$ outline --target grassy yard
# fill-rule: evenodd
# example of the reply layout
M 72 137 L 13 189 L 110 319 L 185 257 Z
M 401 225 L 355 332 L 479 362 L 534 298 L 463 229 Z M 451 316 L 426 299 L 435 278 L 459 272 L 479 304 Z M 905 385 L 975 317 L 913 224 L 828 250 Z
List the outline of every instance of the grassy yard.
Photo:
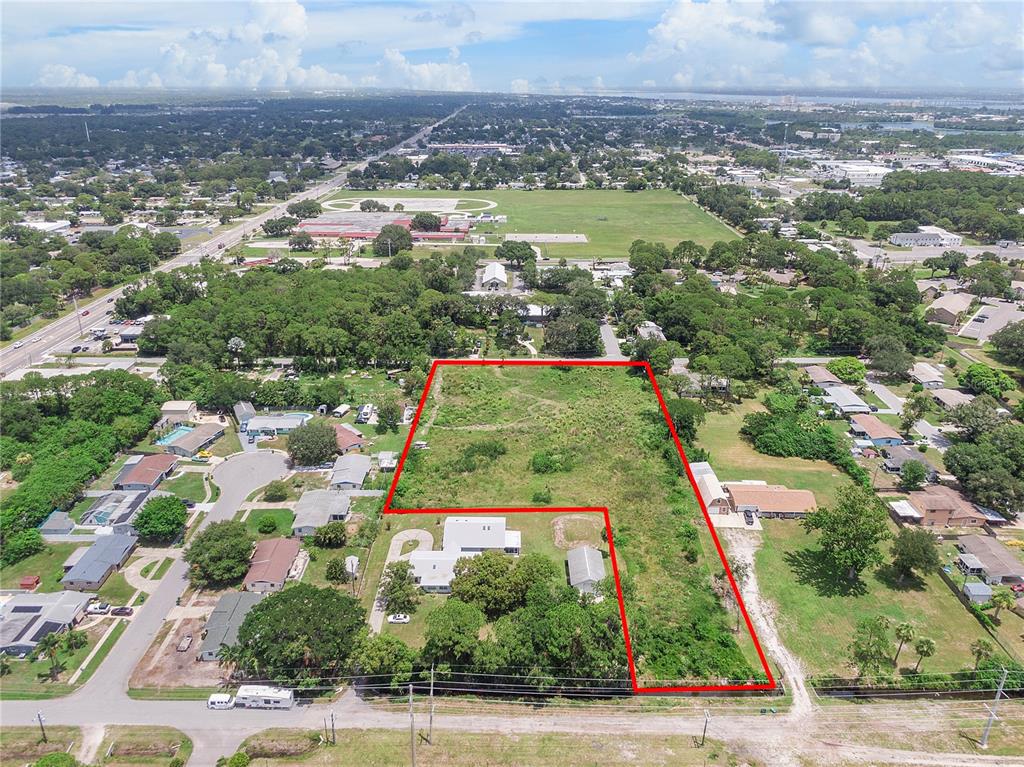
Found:
M 0 568 L 0 588 L 7 589 L 18 588 L 18 583 L 23 576 L 38 575 L 41 580 L 37 592 L 52 592 L 62 590 L 60 581 L 64 574 L 62 564 L 80 544 L 72 543 L 48 543 L 44 550 L 17 563 Z
M 735 233 L 693 202 L 669 190 L 651 190 L 634 193 L 618 190 L 536 190 L 532 191 L 496 190 L 470 192 L 402 190 L 379 192 L 338 192 L 336 200 L 368 196 L 386 203 L 389 198 L 452 198 L 488 200 L 497 203 L 497 207 L 487 212 L 508 215 L 508 224 L 478 227 L 479 233 L 492 233 L 501 237 L 509 233 L 583 233 L 589 238 L 586 244 L 538 244 L 545 256 L 553 258 L 624 257 L 637 237 L 665 243 L 670 249 L 681 240 L 692 240 L 708 247 L 716 241 L 736 239 Z
M 206 490 L 204 482 L 205 472 L 188 471 L 182 472 L 179 477 L 163 482 L 160 489 L 169 492 L 173 493 L 182 499 L 197 502 L 203 502 L 206 497 Z
M 89 660 L 77 682 L 79 684 L 84 684 L 102 663 L 114 647 L 120 637 L 128 627 L 128 621 L 121 619 L 117 619 L 117 623 L 94 656 Z
M 745 415 L 764 408 L 755 400 L 747 400 L 725 413 L 709 413 L 705 424 L 699 431 L 697 443 L 711 453 L 710 461 L 721 481 L 731 481 L 747 479 L 763 480 L 771 484 L 781 484 L 796 489 L 806 489 L 814 492 L 819 505 L 827 505 L 833 501 L 839 488 L 849 483 L 849 478 L 835 466 L 825 461 L 775 457 L 758 453 L 739 433 Z
M 886 565 L 864 572 L 862 591 L 850 591 L 843 575 L 837 579 L 817 554 L 816 535 L 807 535 L 797 521 L 765 519 L 762 546 L 755 559 L 760 592 L 778 605 L 777 619 L 784 644 L 801 658 L 810 674 L 849 674 L 848 647 L 858 620 L 884 614 L 895 623 L 907 621 L 915 625 L 920 635 L 934 639 L 937 646 L 936 655 L 923 661 L 923 671 L 953 671 L 973 666 L 969 646 L 975 639 L 987 638 L 987 633 L 959 602 L 936 574 L 928 575 L 920 584 L 898 587 Z M 917 656 L 906 649 L 900 659 L 900 667 L 913 667 Z
M 137 589 L 129 585 L 122 572 L 116 572 L 111 574 L 97 593 L 97 597 L 101 600 L 116 606 L 121 605 L 127 605 Z
M 23 767 L 50 753 L 64 753 L 75 743 L 80 742 L 81 732 L 78 727 L 56 726 L 47 727 L 47 742 L 42 741 L 38 727 L 6 727 L 0 728 L 0 740 L 4 746 L 0 750 L 0 767 Z
M 95 481 L 89 488 L 92 490 L 112 490 L 114 481 L 128 459 L 129 455 L 122 455 L 115 460 Z
M 429 451 L 416 451 L 404 470 L 394 504 L 396 508 L 459 506 L 607 506 L 611 514 L 619 572 L 635 586 L 635 595 L 626 600 L 631 624 L 643 614 L 651 625 L 682 631 L 689 620 L 733 622 L 711 592 L 709 575 L 722 569 L 717 553 L 695 544 L 693 558 L 687 559 L 682 537 L 704 523 L 690 485 L 679 473 L 678 460 L 665 460 L 673 453 L 662 415 L 646 378 L 621 369 L 602 368 L 444 367 L 432 392 L 416 437 L 429 443 Z M 523 530 L 523 552 L 543 552 L 561 566 L 573 535 L 557 540 L 552 514 L 508 515 L 508 528 Z M 531 469 L 532 457 L 540 453 L 570 455 L 571 466 L 561 471 L 540 474 Z M 469 449 L 496 441 L 506 452 L 466 468 L 461 462 Z M 383 531 L 371 555 L 371 568 L 384 558 L 389 538 Z M 384 517 L 394 531 L 409 524 L 407 518 Z M 634 639 L 636 657 L 645 657 L 643 637 Z M 604 549 L 598 525 L 587 537 Z M 440 548 L 440 528 L 434 527 L 435 548 Z M 653 678 L 642 660 L 640 674 Z M 747 654 L 748 663 L 759 669 L 757 659 Z
M 610 735 L 591 733 L 584 737 L 571 734 L 508 734 L 445 732 L 435 731 L 433 746 L 420 741 L 417 747 L 417 764 L 426 767 L 460 767 L 528 765 L 532 767 L 560 767 L 568 763 L 582 767 L 604 767 L 610 764 L 629 764 L 635 767 L 723 767 L 742 763 L 756 767 L 761 763 L 747 759 L 741 761 L 721 744 L 708 739 L 703 748 L 696 746 L 694 737 L 679 735 L 664 736 L 621 733 Z M 317 733 L 303 730 L 268 730 L 251 737 L 242 745 L 246 752 L 257 756 L 251 767 L 317 766 L 358 764 L 362 767 L 381 767 L 407 763 L 409 758 L 409 733 L 393 730 L 346 730 L 338 732 L 338 746 L 318 746 Z M 259 758 L 272 753 L 277 758 Z
M 207 450 L 215 456 L 226 457 L 235 453 L 241 452 L 242 448 L 238 434 L 234 428 L 228 428 L 222 437 L 218 438 Z
M 180 731 L 170 727 L 141 727 L 115 726 L 107 728 L 104 739 L 97 753 L 105 755 L 100 763 L 104 765 L 161 765 L 166 766 L 176 756 L 187 762 L 193 748 L 191 740 Z
M 76 688 L 67 681 L 84 661 L 114 619 L 107 618 L 84 630 L 88 641 L 85 646 L 70 652 L 62 648 L 59 652 L 57 672 L 55 676 L 50 675 L 51 664 L 49 659 L 34 660 L 31 656 L 23 660 L 11 659 L 11 672 L 3 677 L 2 690 L 4 699 L 45 699 L 67 695 Z M 80 679 L 76 684 L 81 684 L 84 680 Z
M 245 521 L 247 528 L 252 535 L 259 539 L 290 535 L 294 513 L 288 508 L 273 508 L 271 509 L 252 509 Z M 258 528 L 260 521 L 265 518 L 272 518 L 276 524 L 275 530 L 269 533 L 260 533 Z

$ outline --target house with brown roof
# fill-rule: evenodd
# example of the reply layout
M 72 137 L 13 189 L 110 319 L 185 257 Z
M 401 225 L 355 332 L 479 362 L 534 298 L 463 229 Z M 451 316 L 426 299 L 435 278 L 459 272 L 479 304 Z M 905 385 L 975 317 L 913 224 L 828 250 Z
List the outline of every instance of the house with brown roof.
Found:
M 986 515 L 981 512 L 959 492 L 945 485 L 932 485 L 918 491 L 908 493 L 908 500 L 921 516 L 921 525 L 932 527 L 981 527 L 987 520 Z
M 974 301 L 974 295 L 967 293 L 946 293 L 935 300 L 926 310 L 926 318 L 930 321 L 952 326 L 959 325 L 964 316 Z
M 243 584 L 245 590 L 257 593 L 275 592 L 282 590 L 300 549 L 299 540 L 288 538 L 273 538 L 259 541 L 250 560 L 250 568 L 244 579 Z
M 814 494 L 807 490 L 790 489 L 784 486 L 767 484 L 758 482 L 728 482 L 723 485 L 728 493 L 733 511 L 740 513 L 749 511 L 761 517 L 782 518 L 802 518 L 816 509 L 816 500 Z
M 869 440 L 875 447 L 900 445 L 904 441 L 902 435 L 892 427 L 881 421 L 878 417 L 868 414 L 855 414 L 851 416 L 851 432 L 859 438 Z
M 208 446 L 218 438 L 224 434 L 224 426 L 214 423 L 207 422 L 198 425 L 185 431 L 185 427 L 177 427 L 183 431 L 176 439 L 164 445 L 164 451 L 183 457 L 192 458 L 197 453 Z
M 366 437 L 354 427 L 347 424 L 334 424 L 337 446 L 337 451 L 340 455 L 344 455 L 350 451 L 362 449 L 366 444 Z
M 834 374 L 825 367 L 818 365 L 810 365 L 802 368 L 814 385 L 824 389 L 830 388 L 834 386 L 842 386 L 843 382 Z
M 980 577 L 991 585 L 1024 583 L 1024 564 L 1004 545 L 994 538 L 986 535 L 968 535 L 958 538 L 956 546 L 961 553 L 961 558 L 974 557 L 981 569 Z
M 160 482 L 172 473 L 178 462 L 179 456 L 172 454 L 150 454 L 143 456 L 131 456 L 125 463 L 114 483 L 114 489 L 124 491 L 152 491 L 158 486 Z

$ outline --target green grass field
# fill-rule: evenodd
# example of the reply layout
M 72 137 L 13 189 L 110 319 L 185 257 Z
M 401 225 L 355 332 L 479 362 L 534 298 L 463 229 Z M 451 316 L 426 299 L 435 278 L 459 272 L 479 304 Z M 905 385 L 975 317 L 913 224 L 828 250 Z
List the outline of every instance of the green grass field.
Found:
M 32 575 L 38 575 L 41 580 L 37 592 L 52 592 L 61 590 L 60 581 L 64 574 L 62 564 L 80 544 L 72 543 L 54 543 L 48 545 L 40 552 L 19 562 L 0 568 L 0 588 L 7 589 L 17 588 L 21 577 Z
M 657 402 L 646 378 L 621 369 L 600 368 L 446 367 L 438 374 L 415 437 L 429 443 L 429 450 L 416 452 L 406 465 L 393 506 L 401 508 L 468 506 L 608 506 L 611 515 L 619 571 L 636 590 L 627 603 L 631 624 L 642 615 L 653 626 L 682 627 L 699 615 L 709 620 L 731 620 L 710 590 L 710 575 L 723 569 L 716 552 L 695 544 L 695 560 L 688 561 L 678 535 L 704 523 L 690 485 L 661 453 L 673 450 Z M 523 552 L 540 551 L 561 564 L 574 540 L 585 539 L 607 550 L 600 538 L 601 527 L 584 520 L 571 520 L 572 527 L 562 529 L 560 539 L 549 513 L 509 515 L 509 528 L 523 530 Z M 499 440 L 507 453 L 468 472 L 453 466 L 467 446 L 485 439 Z M 533 454 L 544 451 L 571 455 L 572 467 L 564 472 L 537 474 L 529 467 Z M 383 558 L 388 537 L 383 532 L 371 559 Z M 405 518 L 384 517 L 394 530 L 409 524 Z M 643 635 L 634 638 L 635 657 L 643 657 Z M 435 546 L 440 547 L 440 527 L 434 527 Z M 759 669 L 755 656 L 747 654 L 748 663 Z
M 545 256 L 555 258 L 621 258 L 627 254 L 630 245 L 636 238 L 664 242 L 670 249 L 681 240 L 692 240 L 709 247 L 714 241 L 735 239 L 737 234 L 689 200 L 669 190 L 650 190 L 633 193 L 620 190 L 505 190 L 471 191 L 390 190 L 379 192 L 340 191 L 334 199 L 369 197 L 387 203 L 388 198 L 468 198 L 494 201 L 498 205 L 487 212 L 509 216 L 508 224 L 484 225 L 477 231 L 502 236 L 508 233 L 582 233 L 588 236 L 587 244 L 538 244 Z
M 173 493 L 183 500 L 190 500 L 196 502 L 203 502 L 206 496 L 206 490 L 204 482 L 204 472 L 187 471 L 182 473 L 179 477 L 163 482 L 160 489 L 169 492 Z
M 263 509 L 252 509 L 245 521 L 247 528 L 252 535 L 259 539 L 290 535 L 292 522 L 295 514 L 288 508 L 265 508 Z M 276 526 L 275 530 L 266 534 L 260 533 L 258 529 L 260 521 L 268 517 L 274 519 Z

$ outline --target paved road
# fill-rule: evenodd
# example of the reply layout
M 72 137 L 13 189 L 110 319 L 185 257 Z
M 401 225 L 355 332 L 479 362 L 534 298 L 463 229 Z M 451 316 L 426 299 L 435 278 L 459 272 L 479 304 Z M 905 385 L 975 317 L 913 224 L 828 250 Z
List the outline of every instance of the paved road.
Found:
M 462 111 L 463 107 L 441 120 L 424 128 L 403 141 L 347 168 L 324 182 L 298 193 L 252 218 L 247 219 L 204 242 L 155 267 L 154 271 L 167 271 L 197 263 L 205 256 L 217 254 L 239 244 L 248 235 L 256 231 L 268 219 L 285 215 L 287 205 L 298 201 L 325 197 L 344 184 L 350 170 L 364 169 L 368 163 L 406 146 L 414 145 L 434 129 Z M 9 345 L 0 354 L 0 377 L 41 359 L 44 354 L 77 338 L 100 318 L 104 318 L 110 303 L 120 297 L 128 286 L 120 286 L 98 300 L 79 304 L 76 312 L 54 321 L 45 327 L 21 339 L 23 347 L 18 350 Z M 90 316 L 83 318 L 80 313 L 87 310 Z
M 877 381 L 867 380 L 866 385 L 888 408 L 890 413 L 898 415 L 902 413 L 902 408 L 905 400 L 894 393 L 885 385 Z M 878 412 L 886 412 L 881 410 Z
M 408 560 L 412 551 L 402 554 L 402 546 L 409 541 L 416 541 L 419 545 L 415 550 L 431 550 L 433 546 L 433 537 L 430 532 L 420 529 L 410 529 L 396 533 L 391 540 L 385 562 L 384 567 L 395 561 L 402 560 Z M 379 633 L 382 627 L 385 616 L 384 608 L 379 599 L 375 599 L 369 620 L 370 629 L 374 633 Z
M 600 328 L 601 338 L 604 348 L 605 353 L 603 359 L 610 360 L 623 360 L 627 359 L 621 352 L 620 345 L 613 326 L 606 322 L 601 324 Z
M 914 424 L 913 431 L 925 437 L 930 445 L 939 451 L 944 453 L 951 444 L 950 440 L 943 434 L 939 428 L 934 426 L 922 419 L 918 421 Z

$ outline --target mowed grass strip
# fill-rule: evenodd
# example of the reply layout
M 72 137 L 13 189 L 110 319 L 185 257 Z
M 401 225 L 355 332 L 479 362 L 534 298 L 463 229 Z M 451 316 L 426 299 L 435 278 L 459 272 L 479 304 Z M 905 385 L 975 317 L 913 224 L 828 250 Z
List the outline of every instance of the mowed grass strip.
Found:
M 556 258 L 624 257 L 635 238 L 664 242 L 670 249 L 681 240 L 692 240 L 707 247 L 718 241 L 728 241 L 738 238 L 732 230 L 688 199 L 670 190 L 650 190 L 635 192 L 608 190 L 481 190 L 473 191 L 395 190 L 356 192 L 348 190 L 339 193 L 334 199 L 371 198 L 387 204 L 390 199 L 429 198 L 483 199 L 498 203 L 496 207 L 485 212 L 508 216 L 508 223 L 484 227 L 480 231 L 490 231 L 500 236 L 510 233 L 531 233 L 586 234 L 589 242 L 582 244 L 554 243 L 537 243 L 545 256 Z

